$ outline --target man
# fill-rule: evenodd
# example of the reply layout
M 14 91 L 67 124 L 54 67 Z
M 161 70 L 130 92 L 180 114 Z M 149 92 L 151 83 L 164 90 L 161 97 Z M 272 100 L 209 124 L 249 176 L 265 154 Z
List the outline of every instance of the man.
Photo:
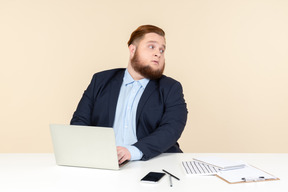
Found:
M 166 47 L 165 34 L 163 30 L 155 26 L 149 25 L 144 25 L 137 28 L 131 35 L 128 45 L 130 57 L 127 69 L 114 69 L 101 72 L 94 74 L 90 84 L 84 93 L 80 101 L 71 121 L 71 125 L 83 125 L 94 126 L 113 127 L 115 132 L 118 158 L 120 164 L 127 160 L 147 160 L 164 152 L 182 152 L 177 141 L 180 137 L 185 126 L 187 118 L 187 110 L 184 98 L 181 84 L 173 79 L 162 75 L 165 67 L 165 58 L 164 56 Z

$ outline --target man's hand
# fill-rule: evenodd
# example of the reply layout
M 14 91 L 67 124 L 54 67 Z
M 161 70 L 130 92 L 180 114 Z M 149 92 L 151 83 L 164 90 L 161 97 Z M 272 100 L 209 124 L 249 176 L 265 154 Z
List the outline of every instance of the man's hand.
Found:
M 127 160 L 130 160 L 131 159 L 131 155 L 128 149 L 124 147 L 117 146 L 117 147 L 118 163 L 121 164 Z

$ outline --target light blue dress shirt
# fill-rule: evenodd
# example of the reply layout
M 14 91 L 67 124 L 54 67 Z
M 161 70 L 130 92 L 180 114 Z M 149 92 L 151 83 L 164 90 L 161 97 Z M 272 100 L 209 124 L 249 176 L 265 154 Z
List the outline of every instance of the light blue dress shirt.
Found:
M 136 117 L 137 107 L 140 99 L 143 93 L 145 88 L 149 82 L 149 79 L 143 79 L 136 81 L 132 78 L 127 69 L 126 70 L 123 78 L 123 82 L 120 91 L 117 104 L 115 118 L 113 127 L 114 129 L 116 140 L 116 145 L 119 146 L 126 147 L 129 151 L 131 155 L 131 160 L 139 160 L 142 158 L 143 154 L 138 148 L 132 145 L 137 142 L 136 127 Z

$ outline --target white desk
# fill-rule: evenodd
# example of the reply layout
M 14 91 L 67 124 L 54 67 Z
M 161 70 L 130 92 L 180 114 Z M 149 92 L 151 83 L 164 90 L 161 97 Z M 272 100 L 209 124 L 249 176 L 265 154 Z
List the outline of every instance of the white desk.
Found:
M 117 191 L 124 192 L 155 191 L 159 192 L 163 191 L 192 192 L 206 191 L 237 192 L 251 192 L 288 192 L 288 154 L 199 154 L 185 153 L 183 154 L 163 154 L 155 158 L 148 161 L 140 161 L 132 162 L 118 171 L 58 166 L 55 163 L 54 154 L 0 154 L 0 192 L 7 192 L 14 191 L 21 192 L 25 191 L 34 192 L 32 191 L 42 192 L 47 191 L 60 192 L 86 192 Z M 242 160 L 248 163 L 264 170 L 280 178 L 280 181 L 272 181 L 251 183 L 239 184 L 229 184 L 214 176 L 187 176 L 183 171 L 181 165 L 181 160 L 190 160 L 194 157 L 206 156 L 205 155 L 219 156 L 227 159 L 238 160 Z M 169 177 L 165 176 L 158 184 L 146 184 L 139 181 L 142 177 L 150 171 L 160 171 L 164 168 L 181 179 L 180 181 L 173 179 L 173 187 L 169 187 Z

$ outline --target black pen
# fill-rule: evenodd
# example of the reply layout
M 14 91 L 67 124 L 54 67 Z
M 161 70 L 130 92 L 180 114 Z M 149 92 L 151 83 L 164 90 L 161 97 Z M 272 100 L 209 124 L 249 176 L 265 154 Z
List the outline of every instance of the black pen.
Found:
M 162 170 L 162 171 L 168 174 L 178 180 L 180 180 L 180 179 L 167 171 L 163 169 Z

